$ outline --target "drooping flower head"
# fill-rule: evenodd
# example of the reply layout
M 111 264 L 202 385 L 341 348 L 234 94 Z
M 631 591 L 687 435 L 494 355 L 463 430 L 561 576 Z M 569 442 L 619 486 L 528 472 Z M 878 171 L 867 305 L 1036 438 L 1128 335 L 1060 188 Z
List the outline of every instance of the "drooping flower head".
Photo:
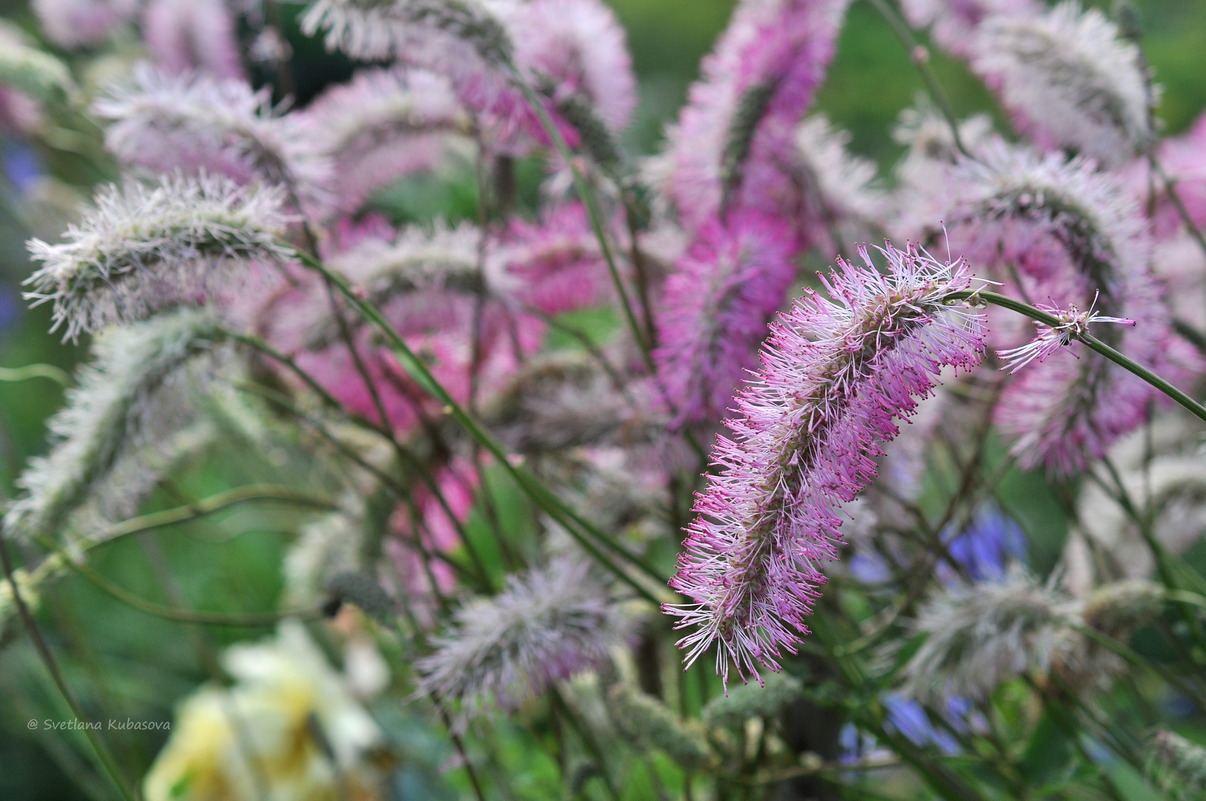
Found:
M 1065 2 L 1042 16 L 1003 15 L 990 18 L 981 25 L 975 44 L 972 66 L 991 86 L 998 88 L 1017 125 L 1045 147 L 1066 147 L 1113 167 L 1125 162 L 1146 145 L 1153 134 L 1148 117 L 1148 101 L 1138 48 L 1132 43 L 1121 40 L 1116 26 L 1095 8 L 1083 12 L 1077 2 Z
M 395 57 L 408 59 L 429 57 L 449 62 L 465 56 L 497 67 L 506 62 L 513 54 L 513 46 L 500 18 L 516 4 L 510 0 L 318 0 L 310 5 L 302 20 L 303 31 L 311 35 L 324 29 L 328 48 L 342 50 L 361 60 L 374 61 Z M 407 49 L 418 49 L 421 55 L 407 53 Z
M 944 214 L 954 246 L 975 260 L 999 267 L 1001 280 L 1020 280 L 1023 295 L 1088 308 L 1097 294 L 1103 312 L 1136 322 L 1133 327 L 1105 329 L 1101 337 L 1141 363 L 1178 382 L 1195 360 L 1173 343 L 1169 313 L 1150 269 L 1151 247 L 1140 208 L 1114 176 L 1097 171 L 1092 161 L 1053 154 L 1041 155 L 997 142 L 980 147 L 977 160 L 961 160 L 947 176 L 957 188 Z M 1149 385 L 1095 354 L 1081 354 L 1081 344 L 1072 342 L 1068 349 L 1084 358 L 1051 360 L 1031 366 L 1007 385 L 996 416 L 1004 434 L 1015 439 L 1012 450 L 1026 470 L 1042 464 L 1053 474 L 1067 476 L 1082 470 L 1089 460 L 1100 457 L 1112 442 L 1144 420 L 1157 393 Z
M 241 187 L 222 177 L 202 175 L 196 178 L 165 176 L 150 184 L 132 180 L 103 189 L 95 199 L 96 205 L 78 225 L 69 226 L 63 243 L 53 245 L 36 239 L 27 243 L 33 260 L 44 264 L 23 283 L 31 289 L 24 295 L 36 305 L 49 302 L 53 305 L 53 331 L 62 328 L 68 341 L 112 322 L 138 320 L 155 310 L 177 303 L 195 303 L 217 289 L 230 289 L 229 279 L 242 269 L 245 278 L 250 276 L 249 263 L 287 259 L 288 250 L 279 243 L 289 219 L 282 210 L 284 197 L 279 188 Z
M 533 144 L 548 145 L 551 141 L 518 84 L 523 81 L 543 96 L 547 112 L 571 148 L 579 144 L 581 122 L 573 122 L 565 106 L 590 108 L 589 116 L 614 133 L 625 124 L 635 104 L 635 82 L 622 31 L 612 11 L 598 0 L 541 0 L 528 3 L 504 0 L 321 0 L 311 5 L 303 20 L 303 29 L 310 34 L 325 29 L 327 45 L 364 60 L 390 59 L 446 76 L 463 106 L 478 116 L 485 145 L 494 151 L 513 154 L 528 151 Z
M 727 422 L 733 437 L 720 437 L 712 458 L 720 469 L 698 499 L 673 587 L 691 598 L 691 603 L 667 606 L 666 612 L 681 618 L 678 627 L 695 629 L 680 641 L 688 666 L 715 643 L 717 670 L 726 681 L 731 667 L 743 677 L 758 677 L 758 665 L 777 671 L 784 651 L 794 652 L 822 582 L 821 562 L 836 558 L 841 508 L 874 478 L 881 444 L 899 433 L 895 420 L 910 416 L 920 398 L 932 393 L 943 365 L 970 367 L 979 362 L 984 348 L 980 316 L 947 304 L 953 293 L 968 289 L 971 279 L 964 264 L 945 265 L 912 248 L 901 251 L 889 245 L 880 251 L 888 261 L 886 275 L 876 270 L 865 247 L 859 251 L 866 267 L 839 260 L 837 271 L 822 281 L 829 298 L 811 291 L 774 325 L 762 352 L 763 368 L 737 398 L 736 417 Z
M 109 331 L 96 344 L 93 361 L 82 371 L 78 386 L 68 394 L 67 405 L 48 422 L 54 445 L 46 455 L 32 461 L 17 483 L 25 490 L 4 516 L 5 530 L 24 539 L 45 536 L 61 536 L 69 517 L 88 500 L 99 501 L 100 507 L 126 508 L 133 493 L 129 478 L 116 487 L 106 485 L 127 453 L 140 456 L 141 468 L 150 469 L 144 454 L 137 454 L 138 446 L 162 436 L 173 427 L 156 418 L 171 417 L 171 404 L 163 402 L 163 387 L 179 377 L 190 363 L 211 355 L 227 335 L 223 328 L 209 313 L 188 309 Z
M 658 348 L 653 352 L 659 375 L 677 425 L 720 419 L 730 406 L 736 387 L 755 364 L 754 350 L 766 333 L 766 321 L 783 306 L 787 290 L 797 274 L 793 260 L 794 236 L 786 224 L 755 211 L 735 211 L 726 221 L 712 220 L 701 226 L 696 239 L 667 281 L 658 322 Z
M 282 187 L 308 211 L 318 211 L 328 205 L 332 166 L 295 115 L 282 115 L 273 108 L 268 88 L 257 90 L 241 79 L 220 79 L 204 73 L 171 74 L 145 64 L 138 67 L 128 81 L 114 85 L 93 105 L 97 115 L 110 123 L 105 133 L 106 146 L 123 162 L 161 172 L 211 173 L 225 175 L 242 184 L 257 180 Z
M 547 567 L 509 577 L 506 588 L 497 596 L 470 601 L 455 614 L 455 630 L 435 640 L 436 651 L 415 664 L 421 676 L 418 692 L 446 706 L 459 704 L 453 724 L 462 729 L 471 720 L 497 707 L 512 709 L 559 680 L 607 663 L 611 649 L 624 644 L 630 635 L 630 627 L 611 600 L 607 588 L 591 576 L 589 564 L 560 557 Z
M 916 630 L 927 635 L 925 642 L 904 668 L 905 688 L 912 697 L 937 702 L 952 695 L 975 699 L 983 698 L 1000 684 L 1015 677 L 1045 671 L 1062 650 L 1069 648 L 1075 603 L 1054 586 L 1054 582 L 1040 583 L 1017 565 L 999 580 L 947 587 L 935 594 L 923 607 L 915 623 Z
M 348 83 L 329 88 L 302 111 L 296 112 L 306 139 L 312 142 L 315 150 L 333 161 L 332 194 L 340 210 L 351 213 L 359 209 L 371 193 L 406 175 L 437 167 L 452 134 L 469 134 L 470 120 L 445 77 L 424 70 L 395 68 L 362 70 Z
M 849 0 L 747 0 L 738 4 L 731 22 L 713 52 L 704 62 L 702 79 L 691 88 L 688 102 L 669 135 L 667 191 L 688 226 L 697 226 L 721 212 L 723 205 L 747 205 L 774 214 L 791 190 L 780 165 L 793 162 L 794 131 L 810 104 L 834 50 L 834 41 Z
M 589 101 L 605 124 L 614 132 L 622 130 L 628 122 L 637 100 L 636 82 L 624 34 L 613 11 L 599 0 L 533 0 L 523 7 L 522 35 L 515 37 L 517 63 L 534 77 L 552 81 L 554 106 L 575 96 Z
M 328 48 L 342 50 L 357 59 L 372 61 L 391 60 L 446 76 L 462 104 L 491 123 L 482 127 L 494 138 L 509 141 L 514 135 L 515 121 L 527 115 L 525 100 L 512 84 L 509 68 L 514 64 L 515 52 L 509 22 L 523 14 L 523 5 L 512 0 L 319 0 L 310 6 L 302 19 L 303 30 L 310 35 L 324 29 Z

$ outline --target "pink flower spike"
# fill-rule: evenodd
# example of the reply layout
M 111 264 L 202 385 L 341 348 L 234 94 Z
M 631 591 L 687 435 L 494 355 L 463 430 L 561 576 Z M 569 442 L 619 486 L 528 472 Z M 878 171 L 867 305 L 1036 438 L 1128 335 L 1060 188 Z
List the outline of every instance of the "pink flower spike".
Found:
M 767 322 L 784 304 L 788 290 L 796 277 L 793 232 L 787 223 L 753 210 L 739 209 L 725 221 L 715 218 L 706 221 L 666 282 L 665 293 L 658 315 L 658 345 L 653 355 L 666 398 L 675 415 L 673 426 L 720 420 L 730 406 L 736 387 L 756 364 L 755 349 L 767 333 Z
M 879 251 L 888 261 L 885 273 L 875 267 L 865 246 L 858 250 L 865 267 L 839 259 L 836 272 L 821 280 L 829 297 L 810 291 L 774 324 L 762 352 L 763 366 L 737 397 L 729 437 L 720 437 L 711 457 L 718 469 L 697 499 L 677 573 L 669 585 L 690 598 L 687 603 L 664 606 L 665 613 L 681 618 L 675 627 L 694 629 L 678 643 L 688 667 L 716 644 L 716 671 L 726 682 L 733 667 L 743 679 L 759 678 L 758 666 L 777 672 L 784 652 L 795 653 L 824 579 L 820 565 L 836 558 L 844 509 L 875 477 L 882 445 L 900 433 L 895 421 L 911 416 L 920 398 L 932 394 L 943 366 L 970 368 L 981 360 L 984 347 L 981 315 L 952 300 L 952 295 L 970 287 L 972 280 L 963 261 L 949 266 L 910 246 L 903 251 L 887 245 Z
M 998 351 L 998 356 L 1006 362 L 1000 369 L 1014 374 L 1033 361 L 1043 362 L 1052 353 L 1080 338 L 1086 333 L 1091 323 L 1112 323 L 1132 327 L 1137 324 L 1134 320 L 1103 315 L 1094 310 L 1097 299 L 1096 293 L 1093 302 L 1088 310 L 1083 312 L 1074 304 L 1067 309 L 1039 304 L 1038 308 L 1051 314 L 1061 321 L 1059 325 L 1051 326 L 1039 321 L 1034 321 L 1039 333 L 1033 340 L 1023 346 Z

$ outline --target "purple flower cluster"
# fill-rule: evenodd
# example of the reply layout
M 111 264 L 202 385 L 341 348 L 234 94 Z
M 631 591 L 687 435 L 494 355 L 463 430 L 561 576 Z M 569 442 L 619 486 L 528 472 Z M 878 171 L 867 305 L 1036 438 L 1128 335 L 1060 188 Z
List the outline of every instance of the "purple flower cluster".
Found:
M 906 417 L 935 386 L 942 366 L 971 367 L 980 361 L 984 347 L 980 316 L 951 303 L 952 295 L 969 288 L 973 280 L 962 263 L 946 265 L 911 247 L 903 251 L 888 246 L 879 251 L 888 259 L 887 275 L 876 270 L 865 247 L 858 250 L 865 267 L 838 260 L 838 270 L 822 281 L 829 298 L 811 291 L 773 325 L 762 355 L 763 368 L 737 398 L 736 417 L 728 421 L 731 437 L 720 437 L 712 457 L 720 472 L 709 477 L 708 490 L 698 497 L 673 586 L 692 600 L 664 608 L 680 620 L 676 627 L 695 629 L 680 641 L 688 667 L 715 643 L 717 672 L 727 681 L 731 667 L 743 678 L 758 677 L 758 665 L 777 671 L 784 651 L 794 652 L 823 580 L 820 563 L 836 558 L 842 504 L 851 501 L 875 477 L 880 445 L 899 433 L 895 420 Z

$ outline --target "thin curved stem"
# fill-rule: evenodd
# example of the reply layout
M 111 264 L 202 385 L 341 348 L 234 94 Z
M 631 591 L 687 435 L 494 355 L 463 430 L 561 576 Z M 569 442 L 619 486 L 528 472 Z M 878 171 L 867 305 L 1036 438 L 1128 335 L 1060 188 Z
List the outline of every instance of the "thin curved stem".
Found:
M 958 122 L 950 103 L 928 63 L 928 52 L 920 44 L 908 26 L 896 11 L 884 0 L 870 0 L 871 4 L 884 18 L 897 36 L 910 52 L 910 59 L 920 75 L 928 93 L 935 103 L 950 128 L 953 144 L 960 153 L 969 158 L 973 158 L 963 142 L 959 130 Z M 925 58 L 918 58 L 917 53 L 926 53 Z
M 1074 336 L 1088 347 L 1151 385 L 1202 420 L 1206 422 L 1206 406 L 1158 375 L 1134 361 L 1122 353 L 1091 334 L 1083 333 Z M 952 293 L 950 300 L 977 300 L 1011 310 L 1053 328 L 1063 324 L 1058 318 L 1033 306 L 1001 294 L 977 289 Z

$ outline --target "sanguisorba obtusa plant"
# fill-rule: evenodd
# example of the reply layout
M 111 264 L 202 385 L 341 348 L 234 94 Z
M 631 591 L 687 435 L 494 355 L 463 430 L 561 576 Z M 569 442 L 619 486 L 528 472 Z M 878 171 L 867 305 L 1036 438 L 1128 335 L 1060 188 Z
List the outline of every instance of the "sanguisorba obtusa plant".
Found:
M 0 647 L 36 659 L 62 699 L 53 711 L 17 677 L 12 695 L 37 723 L 69 711 L 76 725 L 19 727 L 24 737 L 84 734 L 39 748 L 94 797 L 216 800 L 422 797 L 447 798 L 872 798 L 1189 797 L 1202 784 L 1206 573 L 1199 541 L 1206 515 L 1201 402 L 1206 354 L 1206 116 L 1186 135 L 1160 140 L 1159 97 L 1132 15 L 1033 0 L 872 0 L 866 20 L 898 35 L 926 97 L 900 113 L 901 162 L 883 175 L 815 105 L 851 6 L 850 0 L 741 0 L 654 154 L 626 148 L 639 90 L 622 26 L 603 0 L 318 0 L 307 4 L 166 0 L 35 0 L 29 30 L 0 22 L 0 128 L 12 148 L 44 157 L 13 202 L 43 212 L 71 191 L 93 195 L 61 236 L 30 239 L 26 300 L 49 309 L 54 333 L 92 348 L 3 512 Z M 193 631 L 211 680 L 189 692 L 145 653 L 154 699 L 101 691 L 72 619 L 71 581 L 101 588 L 117 621 L 150 615 Z M 195 533 L 204 522 L 225 539 L 249 527 L 287 528 L 272 574 L 242 577 L 282 586 L 277 608 L 194 609 L 167 570 L 176 526 Z M 998 130 L 972 101 L 948 98 L 930 70 L 927 43 L 967 62 L 1009 122 Z M 109 578 L 102 550 L 143 549 L 174 603 L 160 604 Z M 307 38 L 350 59 L 351 71 L 302 96 L 295 78 L 323 70 Z M 248 641 L 220 646 L 212 628 L 232 626 Z M 57 376 L 37 365 L 3 377 Z

